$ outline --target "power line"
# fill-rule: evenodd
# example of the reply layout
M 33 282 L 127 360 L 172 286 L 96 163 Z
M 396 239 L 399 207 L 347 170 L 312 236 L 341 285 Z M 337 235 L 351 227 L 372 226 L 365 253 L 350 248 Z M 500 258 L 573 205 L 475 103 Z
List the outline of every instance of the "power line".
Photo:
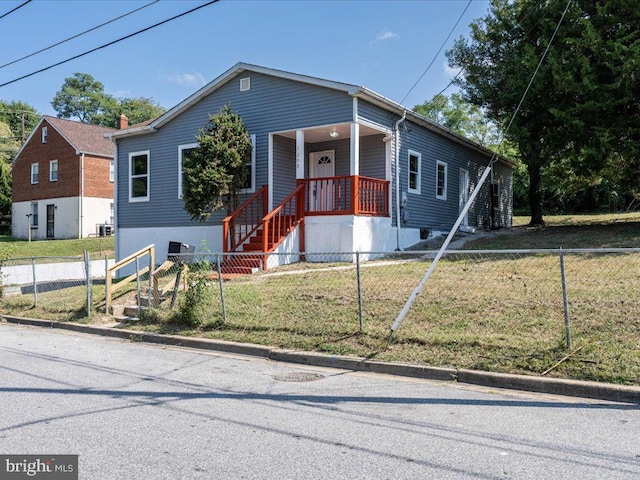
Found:
M 94 27 L 60 41 L 54 44 L 29 54 L 10 62 L 0 66 L 0 69 L 14 64 L 60 45 L 74 39 L 107 25 L 148 7 L 160 1 L 161 0 L 154 0 L 152 2 L 130 11 L 126 13 Z
M 31 2 L 33 0 L 26 0 L 25 2 L 9 11 L 4 14 L 1 15 L 0 18 L 1 19 L 7 16 L 16 11 L 27 4 Z
M 453 33 L 455 29 L 468 9 L 472 2 L 472 0 L 468 0 L 468 2 L 465 8 L 454 25 L 450 31 L 448 35 L 431 61 L 425 70 L 422 74 L 399 103 L 402 104 L 408 96 L 418 84 L 422 79 L 433 64 Z
M 212 0 L 204 4 L 182 13 L 130 34 L 87 51 L 64 60 L 48 66 L 33 72 L 4 83 L 0 84 L 0 88 L 43 72 L 55 67 L 69 62 L 82 57 L 99 50 L 136 36 L 147 31 L 174 20 L 210 5 L 218 2 L 221 0 Z

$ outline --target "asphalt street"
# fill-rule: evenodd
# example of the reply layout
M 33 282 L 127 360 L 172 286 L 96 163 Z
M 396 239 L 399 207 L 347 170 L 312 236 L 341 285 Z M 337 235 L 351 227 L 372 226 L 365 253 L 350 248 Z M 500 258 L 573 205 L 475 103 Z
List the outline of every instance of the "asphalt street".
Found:
M 269 360 L 140 343 L 59 330 L 0 324 L 0 454 L 78 454 L 80 479 L 466 479 L 640 479 L 640 411 L 637 405 L 519 392 L 496 391 L 480 387 L 279 363 Z

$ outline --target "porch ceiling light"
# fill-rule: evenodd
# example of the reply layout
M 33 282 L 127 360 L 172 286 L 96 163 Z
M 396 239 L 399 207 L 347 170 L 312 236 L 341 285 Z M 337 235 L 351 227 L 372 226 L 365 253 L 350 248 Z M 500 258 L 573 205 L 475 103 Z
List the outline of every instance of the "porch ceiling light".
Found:
M 338 138 L 340 134 L 336 131 L 334 130 L 330 132 L 329 135 L 332 139 Z

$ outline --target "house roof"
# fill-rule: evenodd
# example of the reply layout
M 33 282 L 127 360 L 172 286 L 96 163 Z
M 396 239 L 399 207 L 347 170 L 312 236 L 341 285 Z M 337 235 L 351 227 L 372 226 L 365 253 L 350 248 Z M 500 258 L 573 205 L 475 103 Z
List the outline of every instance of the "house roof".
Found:
M 254 65 L 240 62 L 153 121 L 145 124 L 140 124 L 108 134 L 109 137 L 116 138 L 149 133 L 155 131 L 226 83 L 247 71 L 254 72 L 345 92 L 351 96 L 361 98 L 396 114 L 400 116 L 406 115 L 406 119 L 473 149 L 487 156 L 494 156 L 494 152 L 442 126 L 404 106 L 385 97 L 363 86 L 333 81 L 320 78 Z M 517 166 L 513 161 L 501 157 L 497 157 L 501 161 L 512 167 Z
M 80 122 L 45 115 L 40 118 L 38 123 L 29 136 L 16 155 L 14 161 L 18 158 L 35 133 L 39 131 L 42 125 L 45 121 L 53 128 L 76 150 L 76 154 L 86 154 L 104 157 L 113 158 L 114 154 L 113 144 L 107 136 L 117 129 L 102 126 L 87 124 Z

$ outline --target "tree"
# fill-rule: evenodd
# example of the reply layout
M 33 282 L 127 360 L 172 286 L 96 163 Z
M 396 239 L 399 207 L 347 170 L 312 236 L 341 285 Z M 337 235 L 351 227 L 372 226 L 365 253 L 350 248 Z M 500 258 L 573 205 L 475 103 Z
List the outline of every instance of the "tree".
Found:
M 573 172 L 588 176 L 603 169 L 614 152 L 619 152 L 637 158 L 639 146 L 637 142 L 640 126 L 638 105 L 640 77 L 637 72 L 640 55 L 640 11 L 635 3 L 627 0 L 611 0 L 607 2 L 594 2 L 590 0 L 573 0 L 543 63 L 506 136 L 517 144 L 528 171 L 531 224 L 542 224 L 542 177 L 545 167 L 562 164 Z M 465 68 L 465 77 L 458 82 L 464 91 L 465 99 L 485 110 L 490 119 L 500 125 L 506 125 L 515 111 L 543 53 L 550 41 L 567 3 L 563 0 L 491 0 L 489 15 L 472 23 L 470 39 L 460 38 L 447 54 L 451 66 Z
M 0 122 L 6 123 L 10 128 L 14 138 L 22 140 L 26 138 L 35 127 L 41 115 L 37 111 L 35 108 L 21 101 L 13 101 L 7 102 L 0 100 Z
M 210 115 L 208 123 L 197 134 L 198 147 L 192 150 L 182 160 L 183 180 L 183 198 L 186 210 L 194 220 L 204 221 L 209 218 L 214 211 L 225 207 L 228 214 L 235 210 L 238 202 L 238 192 L 244 188 L 247 174 L 246 166 L 251 160 L 252 143 L 247 130 L 240 116 L 227 105 L 215 115 Z
M 75 73 L 72 77 L 66 77 L 64 83 L 61 88 L 55 95 L 51 104 L 61 118 L 67 118 L 77 117 L 82 123 L 98 124 L 102 124 L 104 113 L 115 107 L 115 99 L 104 92 L 104 87 L 102 83 L 94 79 L 91 75 L 84 73 Z
M 465 100 L 461 93 L 455 93 L 448 97 L 442 94 L 437 95 L 431 100 L 415 106 L 414 111 L 455 132 L 483 146 L 498 145 L 500 138 L 500 133 L 497 127 L 485 114 L 481 108 Z
M 141 98 L 122 98 L 118 100 L 118 107 L 113 118 L 114 124 L 109 126 L 115 126 L 115 121 L 120 114 L 125 114 L 128 118 L 130 126 L 131 125 L 154 119 L 162 115 L 167 110 L 151 98 L 139 97 Z
M 12 193 L 11 186 L 11 163 L 20 147 L 20 143 L 15 138 L 8 124 L 0 121 L 0 216 L 10 215 L 11 211 Z
M 102 83 L 94 79 L 91 75 L 84 73 L 75 73 L 73 77 L 66 78 L 64 84 L 56 94 L 51 104 L 61 118 L 78 118 L 81 122 L 111 127 L 115 127 L 119 115 L 124 113 L 129 119 L 130 124 L 140 123 L 158 117 L 166 110 L 152 99 L 143 97 L 137 98 L 117 98 L 104 92 L 104 87 Z

